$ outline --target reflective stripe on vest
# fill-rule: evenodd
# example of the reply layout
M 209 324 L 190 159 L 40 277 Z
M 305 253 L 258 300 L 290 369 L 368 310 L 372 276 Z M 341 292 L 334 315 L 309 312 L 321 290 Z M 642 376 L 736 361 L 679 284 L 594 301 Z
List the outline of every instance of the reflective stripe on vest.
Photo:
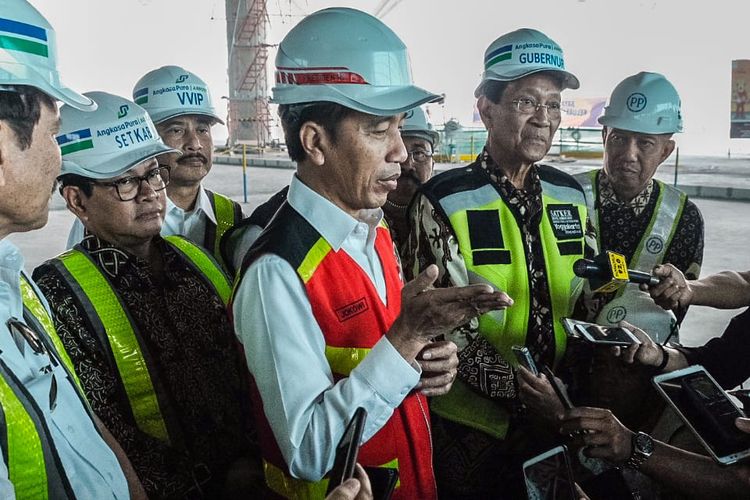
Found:
M 438 201 L 448 217 L 467 270 L 470 283 L 487 283 L 513 297 L 515 305 L 503 311 L 492 311 L 479 318 L 479 332 L 498 350 L 499 354 L 513 366 L 517 364 L 511 350 L 511 345 L 526 345 L 530 309 L 530 290 L 523 237 L 513 213 L 492 185 L 488 183 L 476 189 L 450 194 Z M 583 256 L 586 214 L 584 196 L 579 190 L 542 181 L 542 216 L 539 229 L 550 291 L 555 347 L 555 363 L 559 362 L 565 352 L 567 337 L 560 318 L 570 315 L 584 282 L 572 272 L 573 263 Z M 508 414 L 504 408 L 457 381 L 448 395 L 432 398 L 431 409 L 444 417 L 483 431 L 502 439 L 507 432 Z M 486 230 L 478 239 L 495 240 L 494 247 L 477 247 L 476 236 L 470 229 L 470 217 L 476 217 L 482 227 L 496 231 L 495 236 L 488 239 Z M 573 233 L 570 238 L 562 234 L 566 229 Z M 493 228 L 487 224 L 500 225 Z
M 3 415 L 3 453 L 8 469 L 8 475 L 18 499 L 58 499 L 73 498 L 72 491 L 64 472 L 58 468 L 61 463 L 48 429 L 39 417 L 40 411 L 29 395 L 4 362 L 0 361 L 0 403 Z
M 22 272 L 20 282 L 20 287 L 24 306 L 44 330 L 54 346 L 60 360 L 64 365 L 80 390 L 82 387 L 72 362 L 65 349 L 58 335 L 52 319 L 44 305 L 26 276 Z
M 683 212 L 687 197 L 684 193 L 655 179 L 659 187 L 659 192 L 653 213 L 634 253 L 628 263 L 630 269 L 649 272 L 656 266 L 661 264 L 672 241 Z M 629 284 L 619 290 L 611 301 L 604 305 L 597 317 L 596 322 L 603 325 L 615 325 L 624 319 L 642 329 L 657 342 L 664 342 L 670 335 L 676 323 L 674 312 L 665 310 L 655 304 L 648 293 L 641 290 L 638 285 Z M 588 207 L 594 206 L 598 197 L 598 169 L 575 176 L 584 186 Z M 591 218 L 595 226 L 601 248 L 600 230 L 597 213 Z M 678 342 L 679 337 L 672 337 Z
M 234 203 L 231 199 L 220 194 L 208 191 L 209 197 L 214 213 L 216 221 L 216 228 L 213 235 L 207 234 L 213 237 L 213 241 L 205 241 L 204 243 L 219 263 L 223 264 L 220 248 L 221 239 L 224 234 L 229 229 L 236 223 Z

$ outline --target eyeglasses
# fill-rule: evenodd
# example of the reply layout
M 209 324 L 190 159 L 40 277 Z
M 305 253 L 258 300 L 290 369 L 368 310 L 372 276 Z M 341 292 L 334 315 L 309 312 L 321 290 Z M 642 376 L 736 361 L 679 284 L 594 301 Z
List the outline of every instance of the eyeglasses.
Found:
M 161 165 L 158 167 L 150 170 L 142 176 L 129 176 L 109 182 L 91 181 L 94 184 L 110 187 L 114 187 L 121 201 L 131 201 L 137 197 L 140 189 L 141 184 L 144 180 L 156 193 L 166 188 L 169 183 L 170 177 L 170 166 L 166 165 Z
M 23 355 L 25 345 L 28 345 L 32 350 L 35 356 L 46 356 L 46 360 L 40 360 L 42 363 L 39 370 L 42 374 L 52 373 L 52 378 L 50 384 L 49 400 L 50 410 L 54 410 L 56 406 L 57 393 L 58 389 L 55 375 L 53 370 L 58 364 L 55 356 L 51 355 L 41 337 L 27 325 L 16 318 L 12 317 L 5 322 L 8 328 L 14 341 Z
M 512 101 L 518 111 L 523 114 L 533 114 L 539 111 L 540 108 L 544 108 L 550 118 L 559 118 L 561 115 L 561 104 L 555 102 L 548 104 L 541 104 L 530 98 L 520 98 Z
M 433 152 L 428 152 L 424 150 L 414 150 L 408 152 L 407 161 L 411 161 L 417 164 L 424 164 L 430 161 L 433 156 Z

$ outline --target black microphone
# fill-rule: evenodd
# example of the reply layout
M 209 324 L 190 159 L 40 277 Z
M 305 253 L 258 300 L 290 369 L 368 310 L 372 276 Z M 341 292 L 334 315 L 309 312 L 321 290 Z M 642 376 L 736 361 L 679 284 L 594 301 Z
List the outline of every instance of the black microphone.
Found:
M 606 293 L 614 291 L 628 283 L 645 284 L 652 287 L 660 282 L 659 278 L 645 272 L 627 269 L 625 256 L 614 252 L 608 251 L 597 256 L 593 260 L 579 259 L 573 264 L 573 271 L 577 276 L 588 279 L 593 291 Z

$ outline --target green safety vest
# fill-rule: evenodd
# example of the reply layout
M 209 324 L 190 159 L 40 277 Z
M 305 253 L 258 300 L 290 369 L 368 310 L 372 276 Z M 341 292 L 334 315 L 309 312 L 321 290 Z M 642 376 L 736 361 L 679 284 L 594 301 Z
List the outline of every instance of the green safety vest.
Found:
M 241 206 L 229 198 L 220 194 L 206 190 L 216 218 L 216 225 L 212 224 L 210 220 L 206 220 L 206 228 L 203 245 L 209 250 L 217 261 L 226 269 L 225 263 L 221 254 L 220 243 L 223 235 L 233 226 L 242 220 L 243 216 Z
M 667 250 L 671 244 L 682 214 L 687 198 L 684 193 L 654 178 L 659 187 L 659 194 L 650 220 L 633 255 L 628 262 L 628 268 L 650 273 L 654 267 L 663 263 Z M 618 290 L 612 300 L 603 306 L 596 319 L 597 323 L 604 325 L 615 325 L 624 320 L 642 329 L 656 341 L 662 343 L 669 337 L 676 324 L 676 317 L 672 311 L 667 311 L 655 304 L 648 292 L 641 290 L 638 284 L 628 284 Z M 599 196 L 598 183 L 601 170 L 598 169 L 575 175 L 584 190 L 590 218 L 597 232 L 599 247 L 602 251 L 612 249 L 602 248 L 600 236 L 599 215 L 595 207 Z M 679 342 L 679 335 L 674 335 L 673 339 Z
M 479 331 L 512 366 L 517 364 L 511 350 L 512 345 L 526 345 L 530 309 L 530 291 L 524 240 L 515 217 L 484 169 L 478 162 L 447 176 L 441 173 L 423 192 L 437 210 L 449 221 L 465 264 L 470 283 L 487 283 L 513 297 L 514 305 L 504 310 L 488 312 L 479 318 Z M 551 301 L 556 352 L 555 363 L 559 362 L 566 350 L 567 336 L 560 319 L 570 315 L 584 283 L 573 272 L 573 263 L 584 256 L 586 221 L 586 209 L 584 196 L 576 182 L 570 176 L 550 167 L 538 166 L 542 187 L 542 216 L 539 228 Z M 508 413 L 502 406 L 478 393 L 460 380 L 456 380 L 451 391 L 447 395 L 431 399 L 431 409 L 443 417 L 483 431 L 502 439 L 507 431 Z
M 141 336 L 120 298 L 108 279 L 86 252 L 73 248 L 48 262 L 64 277 L 72 292 L 84 307 L 94 329 L 104 345 L 108 346 L 128 398 L 136 424 L 143 432 L 168 443 L 170 438 L 158 395 L 148 368 L 148 353 L 140 340 Z M 182 255 L 213 288 L 226 306 L 231 292 L 230 281 L 213 257 L 203 248 L 180 236 L 166 236 L 165 240 Z

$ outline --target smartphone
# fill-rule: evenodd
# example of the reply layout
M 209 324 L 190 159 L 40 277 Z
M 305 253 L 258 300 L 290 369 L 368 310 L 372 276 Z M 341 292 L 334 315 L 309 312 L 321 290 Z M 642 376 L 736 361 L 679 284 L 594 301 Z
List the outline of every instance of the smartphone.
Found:
M 346 428 L 342 437 L 337 445 L 335 458 L 333 467 L 329 475 L 329 481 L 327 494 L 330 494 L 332 490 L 348 479 L 354 476 L 358 453 L 367 414 L 365 408 L 359 407 L 354 413 Z
M 522 366 L 532 373 L 534 376 L 538 376 L 539 372 L 531 354 L 527 347 L 517 345 L 513 345 L 511 349 L 519 365 Z
M 576 493 L 570 462 L 565 445 L 554 448 L 532 458 L 523 463 L 523 473 L 529 500 L 578 500 Z
M 618 346 L 628 346 L 641 343 L 630 330 L 619 326 L 607 327 L 595 324 L 567 318 L 563 318 L 563 325 L 570 336 L 579 338 L 592 343 L 601 345 Z
M 662 374 L 653 378 L 653 383 L 657 390 L 675 410 L 715 460 L 722 464 L 730 464 L 750 456 L 750 435 L 742 432 L 735 427 L 736 417 L 745 417 L 744 413 L 702 366 L 696 365 L 678 371 Z
M 565 409 L 572 409 L 574 406 L 569 398 L 566 391 L 557 380 L 554 374 L 550 368 L 546 365 L 542 365 L 542 371 L 549 381 L 552 386 L 554 391 L 562 403 Z

